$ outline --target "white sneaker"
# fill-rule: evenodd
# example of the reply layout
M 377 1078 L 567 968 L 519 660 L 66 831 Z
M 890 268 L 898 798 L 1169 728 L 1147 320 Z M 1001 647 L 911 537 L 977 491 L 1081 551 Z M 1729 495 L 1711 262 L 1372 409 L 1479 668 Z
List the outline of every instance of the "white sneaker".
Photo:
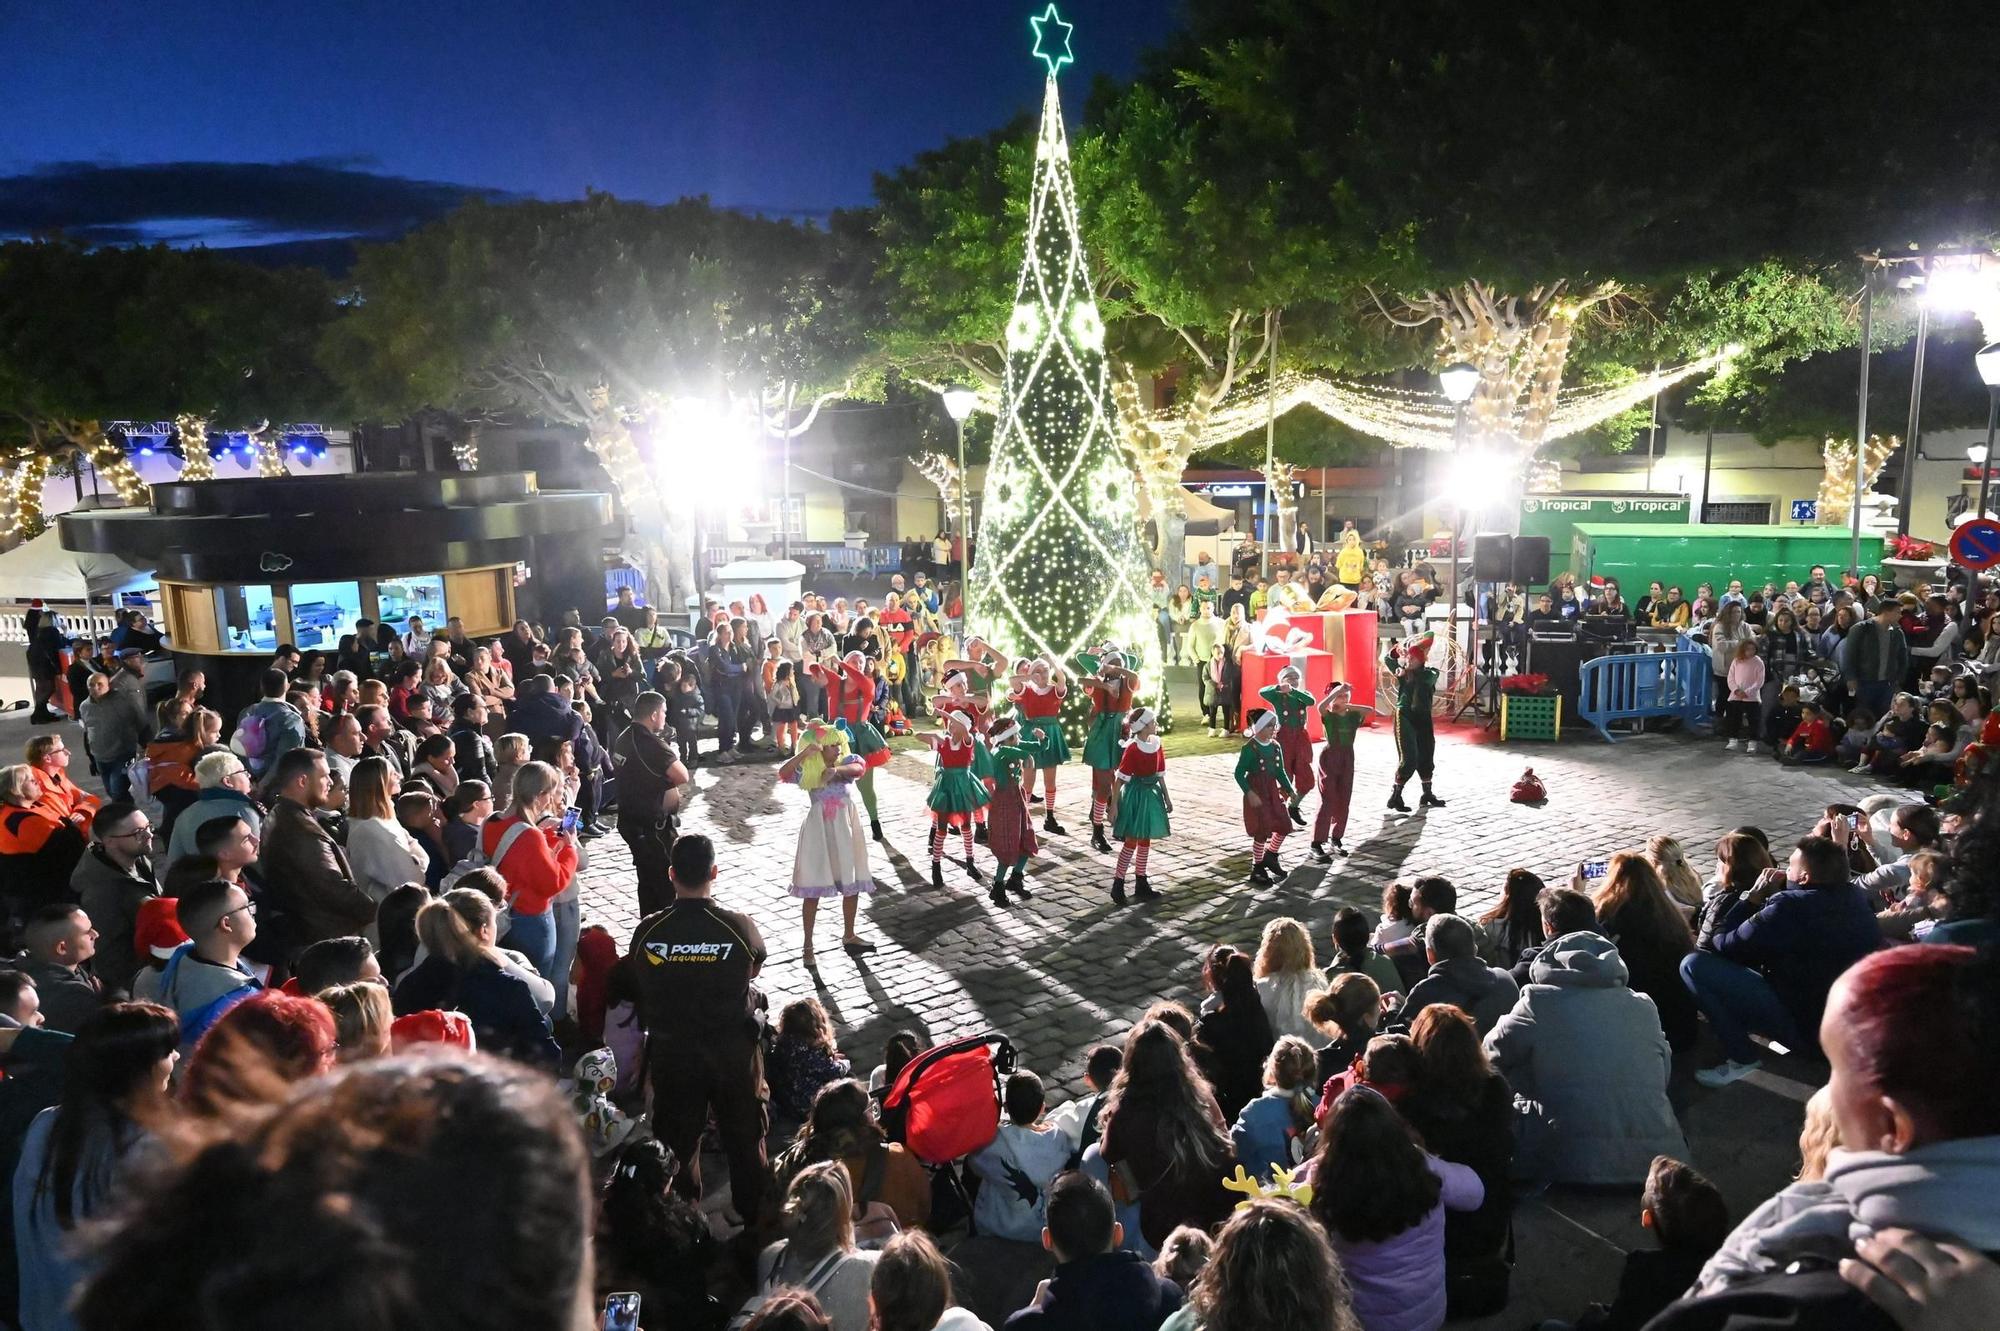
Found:
M 1750 754 L 1758 754 L 1760 750 L 1759 742 L 1752 740 L 1747 743 L 1746 752 Z
M 1869 774 L 1872 770 L 1869 764 L 1864 762 L 1856 765 L 1848 770 L 1853 774 Z
M 1734 752 L 1739 750 L 1740 745 L 1737 739 L 1732 738 L 1728 740 L 1725 746 L 1726 751 Z
M 1739 1080 L 1762 1068 L 1761 1060 L 1753 1060 L 1747 1063 L 1729 1060 L 1710 1068 L 1699 1069 L 1695 1073 L 1695 1078 L 1701 1085 L 1712 1088 L 1720 1088 Z

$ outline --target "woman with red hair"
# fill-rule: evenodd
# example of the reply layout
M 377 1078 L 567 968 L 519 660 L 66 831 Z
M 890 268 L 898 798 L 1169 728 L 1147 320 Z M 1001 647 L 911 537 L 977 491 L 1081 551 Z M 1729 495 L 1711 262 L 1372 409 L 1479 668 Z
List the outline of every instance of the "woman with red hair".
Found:
M 1983 1252 L 2000 1251 L 2000 1097 L 2000 953 L 1959 946 L 1917 945 L 1876 952 L 1855 963 L 1833 986 L 1818 1034 L 1832 1070 L 1828 1091 L 1840 1138 L 1820 1182 L 1792 1184 L 1746 1219 L 1705 1267 L 1692 1296 L 1649 1324 L 1653 1331 L 1679 1331 L 1739 1324 L 1731 1319 L 1754 1315 L 1796 1330 L 1887 1326 L 1864 1295 L 1842 1282 L 1837 1264 L 1885 1229 L 1907 1229 Z
M 317 999 L 267 990 L 232 1006 L 206 1031 L 190 1056 L 183 1078 L 182 1099 L 185 1110 L 200 1117 L 219 1118 L 233 1112 L 264 1108 L 286 1097 L 292 1084 L 327 1073 L 334 1065 L 338 1034 L 332 1011 Z

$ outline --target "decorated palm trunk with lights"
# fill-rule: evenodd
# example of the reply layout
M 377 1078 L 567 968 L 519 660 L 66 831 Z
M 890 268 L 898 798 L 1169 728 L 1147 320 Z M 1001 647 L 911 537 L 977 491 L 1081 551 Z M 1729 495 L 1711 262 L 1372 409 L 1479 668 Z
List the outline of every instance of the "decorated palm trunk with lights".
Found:
M 1099 315 L 1078 233 L 1075 192 L 1054 71 L 1070 57 L 1048 52 L 1051 45 L 1067 48 L 1052 7 L 1037 23 L 1038 52 L 1049 65 L 1028 216 L 1026 251 L 1006 339 L 1008 356 L 994 444 L 981 495 L 982 511 L 967 593 L 970 629 L 1009 657 L 1050 655 L 1073 671 L 1077 655 L 1111 642 L 1136 663 L 1142 697 L 1165 715 L 1162 654 L 1148 587 L 1148 563 L 1141 538 L 1134 465 L 1119 439 Z M 1085 691 L 1072 689 L 1063 719 L 1073 742 L 1080 741 Z

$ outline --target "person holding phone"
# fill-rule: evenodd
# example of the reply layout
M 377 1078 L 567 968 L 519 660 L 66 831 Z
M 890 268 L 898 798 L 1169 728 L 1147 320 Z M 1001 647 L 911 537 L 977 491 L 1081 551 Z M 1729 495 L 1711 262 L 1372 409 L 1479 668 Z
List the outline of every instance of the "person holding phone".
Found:
M 558 932 L 552 904 L 571 887 L 578 864 L 577 822 L 565 820 L 565 792 L 561 776 L 547 763 L 529 761 L 515 774 L 508 812 L 490 819 L 481 830 L 481 850 L 508 884 L 507 945 L 523 953 L 543 977 L 555 980 L 559 963 Z

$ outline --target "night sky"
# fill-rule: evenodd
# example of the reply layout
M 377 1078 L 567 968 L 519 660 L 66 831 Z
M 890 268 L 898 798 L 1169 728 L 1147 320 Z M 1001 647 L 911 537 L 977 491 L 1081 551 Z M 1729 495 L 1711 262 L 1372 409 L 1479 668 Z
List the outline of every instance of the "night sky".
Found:
M 387 234 L 445 209 L 467 189 L 554 199 L 578 197 L 587 187 L 654 202 L 703 193 L 723 204 L 804 217 L 868 201 L 872 177 L 955 135 L 982 133 L 1038 106 L 1041 65 L 1030 57 L 1030 0 L 732 0 L 700 7 L 662 0 L 563 5 L 542 0 L 342 0 L 273 4 L 268 0 L 94 0 L 90 3 L 0 4 L 0 48 L 9 54 L 0 100 L 0 238 L 59 228 L 89 240 L 245 245 L 316 236 Z M 1066 0 L 1077 62 L 1062 75 L 1072 120 L 1095 76 L 1125 77 L 1174 22 L 1174 0 Z

